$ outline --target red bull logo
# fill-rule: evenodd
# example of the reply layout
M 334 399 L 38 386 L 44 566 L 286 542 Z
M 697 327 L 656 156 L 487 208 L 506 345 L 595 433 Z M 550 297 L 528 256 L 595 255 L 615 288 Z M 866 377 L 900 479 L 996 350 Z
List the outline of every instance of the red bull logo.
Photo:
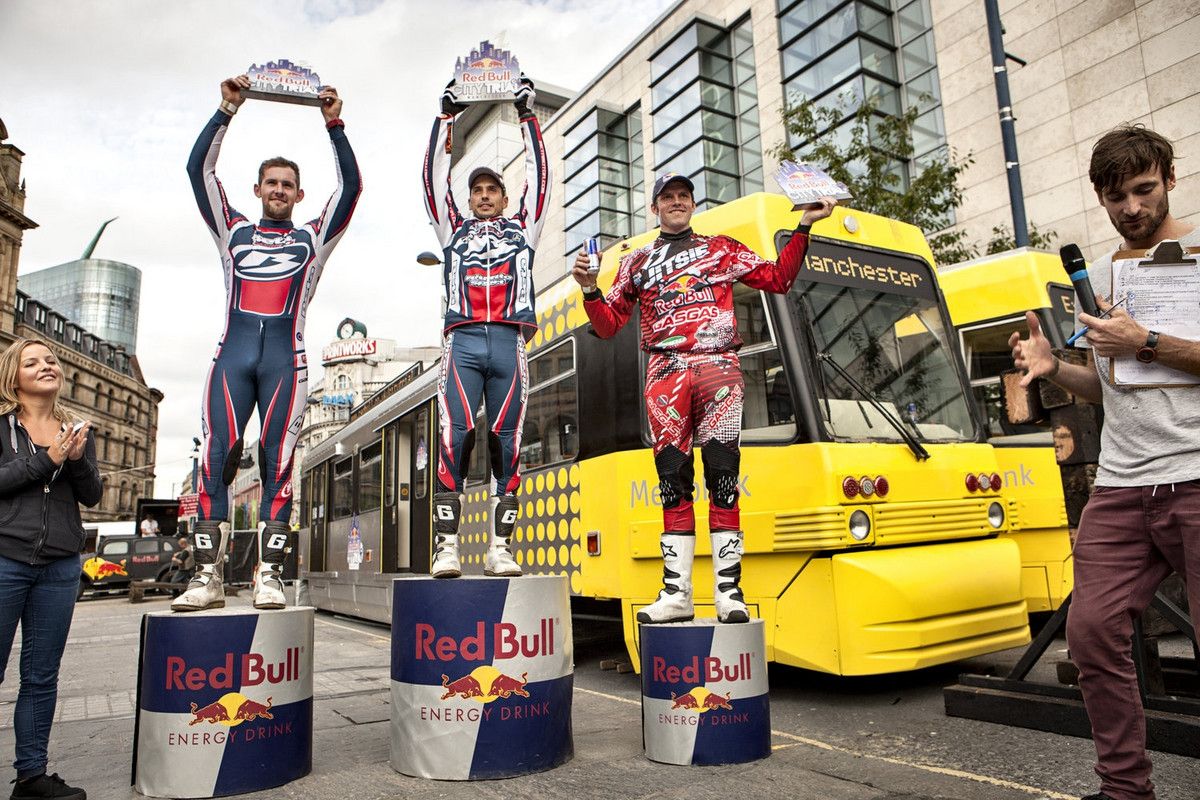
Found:
M 452 682 L 447 674 L 442 674 L 442 701 L 457 701 L 444 706 L 421 706 L 418 712 L 422 721 L 455 722 L 474 722 L 496 718 L 502 721 L 549 716 L 551 712 L 551 705 L 548 699 L 522 703 L 514 702 L 504 703 L 497 707 L 488 706 L 495 701 L 532 697 L 527 689 L 528 673 L 522 673 L 519 678 L 509 675 L 490 665 L 482 665 Z M 466 704 L 460 701 L 473 701 Z
M 477 623 L 475 634 L 456 639 L 448 635 L 439 635 L 432 624 L 418 623 L 414 627 L 415 660 L 457 661 L 488 661 L 488 652 L 494 654 L 494 660 L 503 660 L 519 657 L 532 658 L 542 656 L 550 656 L 555 653 L 554 618 L 542 618 L 537 633 L 521 633 L 515 624 L 504 622 L 495 623 L 489 632 L 487 624 L 483 620 Z
M 201 729 L 194 732 L 183 730 L 167 732 L 167 742 L 169 746 L 201 746 L 243 742 L 289 735 L 293 733 L 291 720 L 274 722 L 275 717 L 272 711 L 272 697 L 267 697 L 265 703 L 261 703 L 238 692 L 229 692 L 210 704 L 199 708 L 195 702 L 189 704 L 192 717 L 187 727 L 202 725 Z M 233 730 L 244 723 L 255 722 L 261 720 L 272 720 L 270 724 L 256 724 Z
M 167 690 L 199 691 L 205 689 L 231 689 L 235 686 L 246 687 L 267 684 L 280 684 L 298 680 L 301 676 L 300 647 L 287 648 L 282 661 L 268 663 L 259 653 L 245 653 L 238 659 L 234 653 L 227 653 L 223 664 L 207 670 L 200 667 L 190 667 L 182 657 L 170 656 L 166 659 L 165 681 Z M 231 712 L 237 714 L 236 708 Z
M 668 683 L 688 683 L 692 684 L 747 680 L 751 679 L 752 659 L 749 651 L 739 655 L 735 664 L 726 664 L 717 656 L 704 657 L 694 656 L 690 664 L 684 666 L 668 665 L 665 658 L 658 656 L 652 658 L 652 676 L 654 681 Z
M 470 699 L 485 703 L 498 699 L 507 699 L 514 695 L 529 698 L 529 692 L 525 689 L 528 673 L 522 673 L 521 678 L 514 678 L 490 666 L 480 666 L 471 673 L 451 682 L 446 674 L 442 674 L 442 686 L 446 690 L 440 699 L 445 700 L 458 696 L 462 699 Z
M 711 692 L 702 687 L 697 687 L 686 694 L 679 696 L 672 692 L 672 710 L 681 708 L 695 710 L 701 713 L 715 709 L 733 710 L 730 692 L 726 692 L 724 696 Z
M 199 709 L 194 702 L 190 704 L 190 712 L 194 717 L 188 724 L 190 726 L 205 722 L 216 724 L 220 723 L 233 726 L 260 718 L 275 719 L 270 712 L 272 705 L 272 698 L 268 697 L 265 705 L 250 699 L 237 692 L 233 692 L 225 694 L 218 700 Z
M 709 691 L 705 686 L 699 686 L 682 695 L 671 694 L 671 705 L 669 711 L 658 713 L 658 723 L 664 725 L 673 725 L 711 727 L 749 722 L 749 715 L 747 711 L 735 712 L 730 691 L 722 695 Z M 716 711 L 732 713 L 706 713 Z M 674 713 L 676 712 L 696 712 L 694 713 Z

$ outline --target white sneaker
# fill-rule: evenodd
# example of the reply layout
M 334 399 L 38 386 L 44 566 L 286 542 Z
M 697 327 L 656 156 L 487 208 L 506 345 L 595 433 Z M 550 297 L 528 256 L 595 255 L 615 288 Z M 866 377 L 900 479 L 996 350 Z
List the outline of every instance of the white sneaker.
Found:
M 458 535 L 436 535 L 436 548 L 432 562 L 431 575 L 435 578 L 456 578 L 462 575 L 458 547 Z
M 641 609 L 636 616 L 637 621 L 643 623 L 659 623 L 691 621 L 694 617 L 694 609 L 691 576 L 695 550 L 695 534 L 664 533 L 659 540 L 663 555 L 664 586 L 655 602 Z
M 186 590 L 173 600 L 171 607 L 174 612 L 189 612 L 224 607 L 225 603 L 223 584 L 224 557 L 230 530 L 229 523 L 205 520 L 196 523 L 191 536 L 197 569 Z
M 723 623 L 744 623 L 749 621 L 749 615 L 740 586 L 741 568 L 741 561 L 743 550 L 743 536 L 741 531 L 712 531 L 710 535 L 712 547 L 712 559 L 714 574 L 714 601 L 719 621 Z

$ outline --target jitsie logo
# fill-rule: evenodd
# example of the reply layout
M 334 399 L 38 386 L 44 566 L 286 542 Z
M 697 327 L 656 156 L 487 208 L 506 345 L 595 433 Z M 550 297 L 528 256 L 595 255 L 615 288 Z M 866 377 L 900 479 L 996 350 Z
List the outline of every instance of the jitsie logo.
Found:
M 642 276 L 641 288 L 652 287 L 660 283 L 668 276 L 707 256 L 710 248 L 706 242 L 697 246 L 681 252 L 669 258 L 666 257 L 670 249 L 669 245 L 658 248 L 652 251 L 648 260 L 641 270 Z

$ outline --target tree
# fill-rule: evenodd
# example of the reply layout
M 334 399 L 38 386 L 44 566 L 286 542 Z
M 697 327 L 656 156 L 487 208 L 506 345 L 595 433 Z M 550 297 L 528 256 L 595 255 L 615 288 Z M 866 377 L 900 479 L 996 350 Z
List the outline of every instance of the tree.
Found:
M 1003 224 L 992 227 L 992 237 L 986 245 L 986 253 L 990 255 L 1013 249 L 1017 246 L 1014 235 L 1008 225 Z M 1031 224 L 1029 230 L 1029 247 L 1037 249 L 1050 250 L 1054 249 L 1057 233 L 1054 229 L 1039 230 L 1036 224 Z
M 904 171 L 913 154 L 912 129 L 922 109 L 915 106 L 899 116 L 878 111 L 878 97 L 870 97 L 851 113 L 850 105 L 854 98 L 843 94 L 834 104 L 816 103 L 804 97 L 783 110 L 783 118 L 789 139 L 771 151 L 779 160 L 799 160 L 819 165 L 833 178 L 847 185 L 853 197 L 852 203 L 855 208 L 913 224 L 925 232 L 937 265 L 950 264 L 974 258 L 979 249 L 967 240 L 966 230 L 949 230 L 954 210 L 960 206 L 964 197 L 957 180 L 974 160 L 970 153 L 960 158 L 950 153 L 930 157 L 904 182 Z M 848 135 L 841 131 L 835 136 L 832 129 L 849 116 L 851 120 Z M 802 144 L 794 151 L 787 141 L 798 141 Z

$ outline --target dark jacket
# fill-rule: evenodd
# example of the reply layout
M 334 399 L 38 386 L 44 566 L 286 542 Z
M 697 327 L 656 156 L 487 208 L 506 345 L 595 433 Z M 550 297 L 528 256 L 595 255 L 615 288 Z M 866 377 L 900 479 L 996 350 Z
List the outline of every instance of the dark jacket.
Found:
M 85 537 L 78 505 L 94 506 L 101 500 L 103 489 L 97 466 L 94 437 L 89 433 L 84 456 L 77 461 L 66 460 L 61 468 L 56 466 L 44 449 L 35 447 L 23 426 L 16 424 L 14 415 L 0 416 L 0 555 L 32 565 L 42 565 L 81 552 Z

